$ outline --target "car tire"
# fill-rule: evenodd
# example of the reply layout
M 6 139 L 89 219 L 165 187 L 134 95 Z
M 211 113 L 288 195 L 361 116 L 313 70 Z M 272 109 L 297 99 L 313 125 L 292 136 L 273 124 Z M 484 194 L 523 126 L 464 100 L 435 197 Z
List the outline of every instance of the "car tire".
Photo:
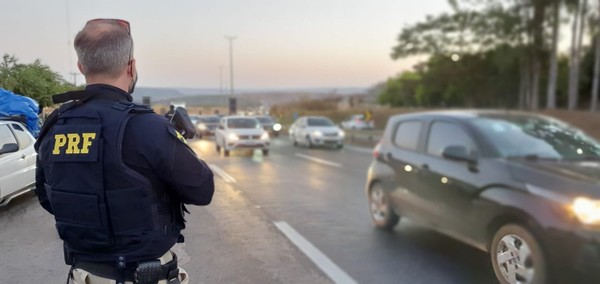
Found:
M 294 137 L 292 137 L 293 146 L 298 146 L 298 143 Z
M 216 144 L 216 151 L 218 154 L 221 150 L 221 146 L 217 143 Z
M 391 230 L 399 223 L 400 217 L 394 211 L 391 203 L 391 199 L 389 195 L 380 184 L 376 183 L 370 187 L 368 194 L 369 205 L 370 207 L 371 218 L 375 227 L 385 230 Z
M 269 152 L 269 150 L 268 149 L 264 149 L 262 150 L 263 156 L 268 156 Z
M 539 284 L 546 283 L 548 279 L 546 259 L 540 244 L 532 233 L 527 228 L 517 224 L 509 224 L 502 227 L 495 233 L 489 250 L 494 272 L 499 282 L 503 284 L 514 283 L 520 280 L 520 283 L 526 283 Z M 522 271 L 515 271 L 517 266 L 522 266 Z
M 225 157 L 229 157 L 230 155 L 230 150 L 224 150 L 224 155 Z

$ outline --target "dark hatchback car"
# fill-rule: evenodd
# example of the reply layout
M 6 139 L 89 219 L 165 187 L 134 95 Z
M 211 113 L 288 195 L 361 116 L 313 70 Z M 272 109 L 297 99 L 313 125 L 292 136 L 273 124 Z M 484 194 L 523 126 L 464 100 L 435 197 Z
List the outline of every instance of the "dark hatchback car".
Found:
M 219 123 L 220 119 L 218 116 L 214 115 L 200 115 L 195 117 L 196 119 L 197 132 L 199 133 L 199 136 L 210 135 L 214 135 L 217 127 Z
M 373 222 L 378 228 L 391 229 L 398 223 L 401 215 L 489 253 L 494 271 L 500 283 L 547 283 L 559 278 L 592 280 L 599 278 L 600 271 L 600 144 L 580 131 L 558 120 L 532 114 L 500 111 L 457 111 L 453 112 L 430 112 L 394 116 L 390 118 L 381 141 L 374 151 L 375 158 L 369 170 L 366 189 Z
M 263 127 L 264 130 L 268 132 L 273 137 L 278 137 L 282 128 L 281 124 L 277 123 L 272 117 L 268 116 L 256 116 L 256 119 L 260 122 Z

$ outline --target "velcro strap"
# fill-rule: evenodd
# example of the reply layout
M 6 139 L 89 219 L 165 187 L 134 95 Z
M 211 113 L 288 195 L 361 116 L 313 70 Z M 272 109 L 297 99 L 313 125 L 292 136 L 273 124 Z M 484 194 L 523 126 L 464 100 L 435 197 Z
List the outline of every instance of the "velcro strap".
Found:
M 96 94 L 85 90 L 81 90 L 79 91 L 72 91 L 60 94 L 53 95 L 52 98 L 53 103 L 56 104 L 67 102 L 67 101 L 80 100 L 84 101 L 95 95 Z

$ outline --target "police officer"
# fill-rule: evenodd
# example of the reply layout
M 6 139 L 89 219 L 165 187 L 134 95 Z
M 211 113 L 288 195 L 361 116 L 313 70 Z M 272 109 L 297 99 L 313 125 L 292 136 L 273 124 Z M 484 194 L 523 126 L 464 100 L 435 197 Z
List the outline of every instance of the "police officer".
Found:
M 174 114 L 175 114 L 174 105 L 170 105 L 170 109 L 165 115 L 166 118 L 170 121 L 172 121 Z
M 36 144 L 38 159 L 35 190 L 41 205 L 55 217 L 58 234 L 64 242 L 65 260 L 71 267 L 68 283 L 188 283 L 189 279 L 183 269 L 178 268 L 176 255 L 169 250 L 178 242 L 183 242 L 185 204 L 204 205 L 210 204 L 214 190 L 213 174 L 206 164 L 197 157 L 181 136 L 165 118 L 157 115 L 150 108 L 132 103 L 132 95 L 137 79 L 136 61 L 133 57 L 133 43 L 128 22 L 116 19 L 98 19 L 89 21 L 77 35 L 74 43 L 78 58 L 78 67 L 85 77 L 87 85 L 85 90 L 56 95 L 52 99 L 57 103 L 64 102 L 48 119 Z

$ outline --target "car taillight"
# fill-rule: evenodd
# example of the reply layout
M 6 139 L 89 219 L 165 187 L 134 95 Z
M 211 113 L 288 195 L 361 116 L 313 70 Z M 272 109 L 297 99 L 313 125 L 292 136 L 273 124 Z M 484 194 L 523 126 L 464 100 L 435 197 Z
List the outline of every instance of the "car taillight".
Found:
M 381 148 L 381 142 L 380 142 L 374 147 L 373 154 L 374 158 L 377 159 L 379 157 Z

